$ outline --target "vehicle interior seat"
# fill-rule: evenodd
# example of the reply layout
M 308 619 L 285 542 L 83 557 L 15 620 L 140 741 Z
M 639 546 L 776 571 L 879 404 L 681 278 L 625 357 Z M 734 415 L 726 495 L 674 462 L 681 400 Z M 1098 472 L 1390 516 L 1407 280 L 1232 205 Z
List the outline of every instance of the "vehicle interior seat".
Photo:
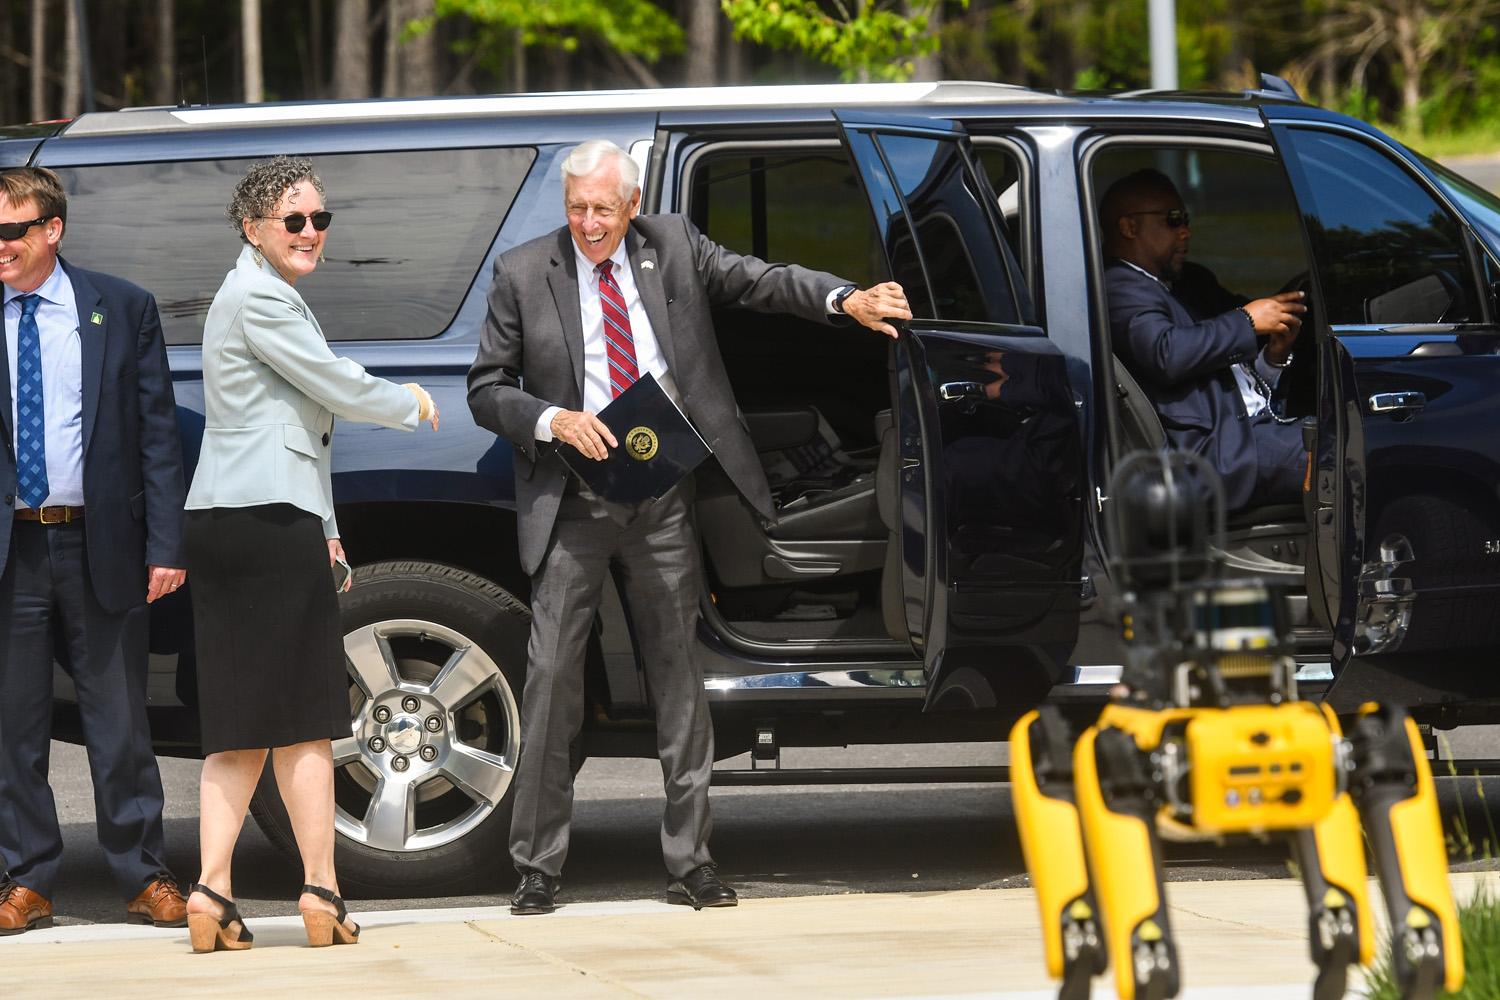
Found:
M 779 520 L 768 525 L 734 493 L 701 497 L 696 506 L 701 536 L 719 584 L 732 588 L 792 583 L 881 569 L 885 560 L 887 532 L 878 512 L 876 497 L 877 464 L 874 455 L 846 454 L 833 441 L 835 461 L 818 465 L 819 473 L 811 477 L 770 477 Z M 819 443 L 826 426 L 813 406 L 746 409 L 746 423 L 762 461 L 773 466 L 783 454 L 800 449 L 828 450 Z M 875 416 L 877 441 L 891 421 L 888 409 Z
M 1300 577 L 1303 567 L 1308 526 L 1304 507 L 1299 504 L 1279 504 L 1242 509 L 1226 516 L 1226 552 L 1231 567 L 1269 577 Z M 1154 406 L 1120 359 L 1113 355 L 1112 361 L 1124 453 L 1139 449 L 1158 450 L 1167 446 L 1165 433 Z

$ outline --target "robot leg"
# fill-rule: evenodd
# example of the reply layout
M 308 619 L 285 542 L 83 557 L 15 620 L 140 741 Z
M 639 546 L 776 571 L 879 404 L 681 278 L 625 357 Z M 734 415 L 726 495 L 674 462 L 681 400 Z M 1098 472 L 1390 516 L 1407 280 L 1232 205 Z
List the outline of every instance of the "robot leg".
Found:
M 1076 793 L 1094 890 L 1100 906 L 1110 961 L 1114 964 L 1115 990 L 1121 1000 L 1157 1000 L 1178 996 L 1179 969 L 1163 892 L 1160 847 L 1155 830 L 1153 786 L 1135 742 L 1124 730 L 1112 728 L 1087 730 L 1075 748 L 1074 761 Z
M 1047 972 L 1055 979 L 1063 980 L 1059 1000 L 1087 1000 L 1092 978 L 1105 970 L 1106 956 L 1089 882 L 1081 831 L 1073 790 L 1071 731 L 1056 709 L 1047 708 L 1029 713 L 1017 722 L 1010 735 L 1012 797 L 1026 863 L 1041 911 Z
M 1367 871 L 1359 818 L 1351 796 L 1346 792 L 1338 795 L 1330 811 L 1312 827 L 1296 831 L 1291 837 L 1293 854 L 1301 871 L 1309 909 L 1309 935 L 1313 960 L 1319 971 L 1314 990 L 1314 1000 L 1336 1000 L 1344 996 L 1349 964 L 1369 965 L 1373 952 L 1373 919 L 1368 896 Z M 1330 729 L 1335 736 L 1341 735 L 1336 715 L 1325 706 L 1324 711 Z
M 1455 992 L 1463 983 L 1463 956 L 1455 906 L 1448 878 L 1446 849 L 1431 771 L 1415 724 L 1401 707 L 1364 705 L 1349 733 L 1355 763 L 1350 786 L 1368 837 L 1385 898 L 1392 933 L 1393 973 L 1404 999 L 1435 997 L 1440 987 Z

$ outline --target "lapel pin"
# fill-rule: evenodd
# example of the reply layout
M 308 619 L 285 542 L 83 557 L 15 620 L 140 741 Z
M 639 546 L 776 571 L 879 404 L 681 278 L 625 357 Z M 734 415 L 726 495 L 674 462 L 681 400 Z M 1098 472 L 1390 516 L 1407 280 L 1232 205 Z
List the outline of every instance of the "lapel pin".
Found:
M 654 269 L 654 262 L 650 260 L 643 260 L 640 265 L 642 270 L 650 270 Z
M 96 311 L 91 313 L 91 322 L 95 325 L 102 325 L 104 320 L 103 314 Z

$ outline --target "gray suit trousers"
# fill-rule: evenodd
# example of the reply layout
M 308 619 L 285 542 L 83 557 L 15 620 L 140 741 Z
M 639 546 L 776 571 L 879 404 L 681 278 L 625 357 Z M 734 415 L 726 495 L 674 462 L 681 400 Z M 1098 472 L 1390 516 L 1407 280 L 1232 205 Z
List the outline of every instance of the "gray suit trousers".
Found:
M 511 830 L 511 856 L 517 868 L 559 877 L 568 852 L 573 786 L 569 747 L 580 731 L 584 707 L 584 660 L 603 585 L 612 567 L 618 568 L 655 710 L 666 805 L 661 831 L 662 852 L 669 874 L 676 878 L 711 860 L 708 847 L 711 824 L 708 796 L 713 755 L 713 736 L 701 668 L 691 654 L 702 584 L 701 558 L 691 517 L 692 479 L 657 501 L 627 508 L 571 492 L 563 498 L 548 551 L 532 580 L 532 626 L 521 714 L 522 744 L 516 775 L 516 795 Z

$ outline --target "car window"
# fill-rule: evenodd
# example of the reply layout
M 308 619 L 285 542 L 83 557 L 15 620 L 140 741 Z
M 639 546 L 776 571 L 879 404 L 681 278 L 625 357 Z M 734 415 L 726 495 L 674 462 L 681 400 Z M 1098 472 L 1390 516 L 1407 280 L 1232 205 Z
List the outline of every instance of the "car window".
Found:
M 1007 248 L 997 238 L 980 192 L 955 141 L 895 133 L 879 134 L 879 144 L 917 232 L 904 232 L 905 220 L 892 230 L 890 252 L 895 279 L 909 288 L 921 286 L 920 276 L 924 269 L 932 296 L 909 296 L 915 317 L 1000 323 L 1021 323 L 1022 312 L 1015 298 L 1014 263 Z
M 1211 272 L 1221 286 L 1246 298 L 1259 298 L 1296 283 L 1309 267 L 1293 193 L 1281 164 L 1272 156 L 1235 148 L 1189 145 L 1163 146 L 1129 143 L 1110 146 L 1094 159 L 1093 184 L 1096 206 L 1114 182 L 1141 169 L 1154 169 L 1166 175 L 1177 186 L 1192 220 L 1188 260 Z
M 1031 205 L 1022 184 L 1023 177 L 1017 153 L 1011 146 L 998 140 L 975 137 L 973 143 L 976 160 L 994 192 L 1004 223 L 1003 235 L 1013 256 L 1029 276 L 1035 271 L 1026 252 L 1023 238 L 1031 223 Z
M 1440 183 L 1451 198 L 1455 200 L 1477 230 L 1486 252 L 1482 256 L 1484 280 L 1492 285 L 1500 279 L 1500 197 L 1467 178 L 1424 156 L 1415 154 L 1435 173 Z
M 1300 164 L 1311 204 L 1303 206 L 1313 244 L 1329 321 L 1336 325 L 1386 325 L 1412 323 L 1467 322 L 1479 319 L 1479 306 L 1460 225 L 1414 177 L 1384 153 L 1355 138 L 1311 129 L 1290 129 L 1286 134 Z
M 326 188 L 326 206 L 336 214 L 325 248 L 326 262 L 298 286 L 330 341 L 434 337 L 448 326 L 475 277 L 536 154 L 530 147 L 318 155 L 313 164 Z M 223 211 L 251 159 L 58 168 L 70 201 L 64 253 L 75 264 L 128 278 L 156 295 L 168 344 L 200 343 L 207 308 L 242 247 Z
M 847 156 L 837 144 L 831 142 L 824 148 L 812 146 L 795 151 L 733 149 L 707 155 L 693 171 L 689 214 L 699 229 L 713 241 L 733 251 L 771 261 L 786 261 L 839 275 L 864 287 L 885 278 L 877 237 Z

